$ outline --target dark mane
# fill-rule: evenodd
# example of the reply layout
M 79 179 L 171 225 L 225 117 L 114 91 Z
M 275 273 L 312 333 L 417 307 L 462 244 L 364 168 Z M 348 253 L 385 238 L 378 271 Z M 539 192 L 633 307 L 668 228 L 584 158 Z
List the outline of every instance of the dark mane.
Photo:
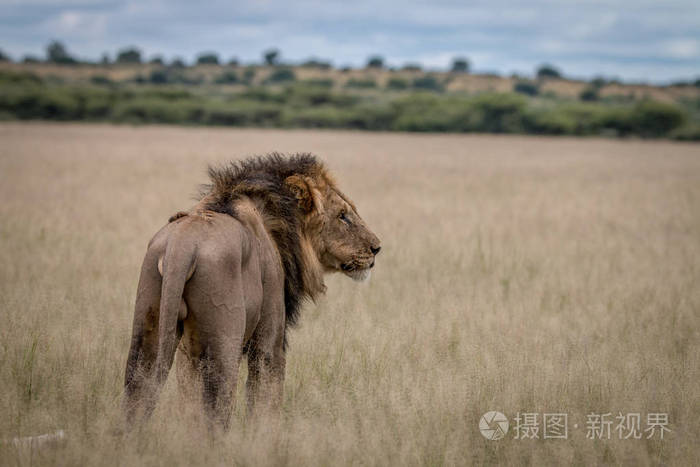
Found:
M 297 199 L 284 182 L 287 177 L 296 174 L 311 176 L 324 172 L 323 164 L 310 154 L 302 153 L 287 156 L 279 153 L 272 153 L 265 156 L 258 156 L 216 167 L 209 167 L 208 173 L 212 184 L 202 186 L 202 196 L 207 198 L 206 203 L 207 209 L 237 217 L 233 202 L 243 196 L 262 201 L 266 215 L 282 222 L 276 222 L 270 232 L 280 254 L 285 277 L 284 284 L 284 291 L 286 326 L 292 326 L 297 322 L 300 306 L 305 299 L 311 296 L 308 285 L 304 283 L 303 271 L 305 266 L 302 257 L 300 231 L 300 220 L 301 214 Z

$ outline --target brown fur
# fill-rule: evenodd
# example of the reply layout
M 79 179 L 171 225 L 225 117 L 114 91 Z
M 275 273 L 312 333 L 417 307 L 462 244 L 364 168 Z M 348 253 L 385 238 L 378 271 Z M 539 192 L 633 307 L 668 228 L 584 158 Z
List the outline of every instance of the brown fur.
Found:
M 274 406 L 280 403 L 284 368 L 287 327 L 297 322 L 299 307 L 305 298 L 313 298 L 324 292 L 323 273 L 341 271 L 356 279 L 367 277 L 379 250 L 379 240 L 366 226 L 350 200 L 342 194 L 324 166 L 313 155 L 303 154 L 286 157 L 278 153 L 210 169 L 211 184 L 204 187 L 202 198 L 190 211 L 177 213 L 151 241 L 143 264 L 137 297 L 132 340 L 125 378 L 127 415 L 131 421 L 140 409 L 150 413 L 171 366 L 179 342 L 178 372 L 202 381 L 206 406 L 211 417 L 227 425 L 240 357 L 247 353 L 249 366 L 248 399 L 250 410 L 260 398 Z M 186 384 L 190 377 L 178 377 Z

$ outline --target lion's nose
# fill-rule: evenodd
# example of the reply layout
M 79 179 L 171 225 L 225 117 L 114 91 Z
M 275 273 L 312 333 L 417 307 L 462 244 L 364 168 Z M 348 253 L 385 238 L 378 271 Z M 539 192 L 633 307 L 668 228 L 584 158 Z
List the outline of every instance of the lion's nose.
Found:
M 379 246 L 375 247 L 370 247 L 370 251 L 371 251 L 373 255 L 377 255 L 381 249 L 381 247 Z

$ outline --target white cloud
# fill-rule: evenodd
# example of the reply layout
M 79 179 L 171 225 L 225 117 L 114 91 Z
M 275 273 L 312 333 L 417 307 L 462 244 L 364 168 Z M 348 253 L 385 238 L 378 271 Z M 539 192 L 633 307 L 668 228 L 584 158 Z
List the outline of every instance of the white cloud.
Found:
M 83 12 L 70 10 L 62 12 L 56 16 L 51 18 L 42 25 L 43 29 L 48 32 L 53 33 L 54 36 L 67 36 L 86 39 L 102 37 L 106 32 L 107 20 L 107 15 L 102 13 Z
M 700 40 L 689 38 L 683 38 L 667 41 L 663 45 L 663 49 L 670 57 L 682 59 L 687 59 L 700 58 Z
M 300 0 L 293 2 L 277 0 L 212 0 L 198 3 L 179 0 L 0 0 L 0 47 L 14 56 L 41 51 L 50 39 L 64 40 L 70 51 L 81 57 L 98 58 L 103 51 L 113 52 L 126 45 L 138 45 L 147 55 L 158 53 L 171 57 L 177 55 L 190 59 L 203 50 L 217 51 L 222 57 L 237 56 L 244 61 L 259 60 L 262 50 L 278 46 L 286 59 L 297 60 L 312 56 L 331 60 L 337 64 L 363 65 L 369 55 L 380 54 L 390 63 L 422 62 L 426 68 L 449 66 L 453 56 L 467 56 L 476 70 L 531 71 L 540 63 L 550 62 L 568 72 L 589 76 L 614 70 L 620 77 L 634 79 L 692 78 L 699 70 L 697 63 L 700 56 L 700 3 L 695 0 L 591 0 L 584 2 L 569 0 L 495 0 L 471 2 L 448 0 L 419 1 L 321 0 Z

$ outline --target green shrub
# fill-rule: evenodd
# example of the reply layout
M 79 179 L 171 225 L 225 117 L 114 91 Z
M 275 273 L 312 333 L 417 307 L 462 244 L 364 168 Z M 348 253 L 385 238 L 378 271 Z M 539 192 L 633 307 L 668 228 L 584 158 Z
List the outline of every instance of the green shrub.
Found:
M 243 81 L 247 84 L 251 84 L 256 74 L 256 70 L 253 68 L 246 68 L 243 74 Z
M 204 77 L 200 75 L 194 75 L 189 73 L 184 69 L 174 67 L 170 67 L 166 70 L 163 70 L 166 74 L 167 83 L 172 84 L 194 85 L 198 85 L 204 83 Z
M 111 116 L 112 104 L 112 100 L 105 96 L 93 97 L 85 101 L 84 106 L 84 114 L 86 119 L 91 120 L 95 119 L 98 120 L 106 120 Z
M 231 70 L 223 72 L 214 79 L 214 83 L 219 84 L 236 84 L 241 82 L 241 80 L 236 72 Z
M 332 88 L 334 84 L 333 80 L 329 78 L 313 78 L 306 80 L 302 81 L 305 85 L 314 86 L 312 87 Z
M 513 90 L 518 93 L 530 96 L 534 96 L 538 95 L 539 91 L 539 86 L 533 82 L 527 81 L 519 81 L 514 84 Z
M 100 86 L 106 86 L 114 84 L 114 82 L 108 77 L 104 75 L 95 75 L 90 78 L 90 82 L 93 84 Z
M 700 141 L 700 123 L 696 123 L 683 126 L 676 129 L 671 132 L 670 137 L 677 140 L 684 141 Z
M 559 135 L 565 135 L 575 133 L 577 123 L 572 115 L 559 109 L 540 109 L 529 109 L 524 116 L 523 122 L 525 130 L 530 133 L 538 134 Z
M 521 95 L 506 93 L 485 93 L 475 97 L 471 103 L 478 118 L 475 123 L 476 125 L 475 130 L 497 133 L 518 132 L 522 131 L 522 118 L 523 112 L 526 106 L 526 100 Z
M 266 82 L 270 84 L 282 83 L 287 82 L 293 81 L 297 78 L 293 70 L 289 68 L 280 68 L 276 69 L 267 77 Z
M 231 102 L 223 104 L 211 104 L 207 107 L 204 122 L 208 124 L 239 126 L 253 126 L 272 127 L 281 125 L 282 106 L 273 102 L 264 103 L 242 99 L 238 99 Z
M 146 98 L 117 103 L 114 109 L 113 114 L 115 120 L 120 122 L 137 123 L 185 123 L 190 121 L 189 114 L 196 104 L 188 101 L 172 101 L 156 98 Z
M 400 78 L 394 77 L 389 79 L 386 85 L 387 89 L 398 90 L 404 90 L 408 88 L 409 84 L 407 80 Z
M 437 91 L 442 91 L 443 87 L 439 81 L 433 76 L 429 75 L 423 75 L 425 76 L 418 77 L 413 80 L 412 85 L 413 88 L 426 90 Z
M 248 100 L 253 100 L 263 102 L 273 102 L 282 103 L 286 101 L 288 94 L 261 86 L 256 87 L 251 87 L 239 95 Z
M 290 86 L 286 89 L 285 100 L 286 102 L 292 105 L 299 106 L 316 106 L 332 103 L 332 92 L 327 88 L 311 85 L 299 84 L 297 85 Z
M 40 79 L 33 75 L 0 70 L 0 118 L 63 120 L 91 120 L 145 123 L 170 123 L 276 127 L 281 126 L 413 131 L 518 133 L 576 135 L 637 135 L 645 137 L 669 137 L 681 140 L 698 140 L 700 100 L 686 99 L 681 107 L 672 104 L 650 101 L 636 102 L 586 102 L 558 99 L 528 99 L 519 93 L 441 94 L 426 91 L 397 94 L 379 97 L 355 92 L 334 92 L 331 88 L 312 82 L 302 82 L 280 87 L 250 87 L 239 93 L 204 93 L 181 86 L 166 85 L 156 86 L 70 86 Z M 184 75 L 184 70 L 167 68 L 169 83 Z
M 82 119 L 84 115 L 81 102 L 74 93 L 62 90 L 22 86 L 24 87 L 7 87 L 0 95 L 0 109 L 15 115 L 18 119 L 72 120 Z
M 283 118 L 283 126 L 309 128 L 342 128 L 347 126 L 348 112 L 331 105 L 323 105 L 315 107 L 303 108 L 286 109 Z
M 150 74 L 149 78 L 149 82 L 153 84 L 164 84 L 168 83 L 169 79 L 168 72 L 163 69 L 156 69 L 158 70 L 153 70 Z
M 374 88 L 377 86 L 375 80 L 371 78 L 366 78 L 362 79 L 356 78 L 351 78 L 345 83 L 345 87 L 350 88 L 358 88 L 363 89 Z
M 388 104 L 363 104 L 348 110 L 344 127 L 349 128 L 363 130 L 371 130 L 375 131 L 382 130 L 391 130 L 397 115 L 394 107 Z
M 44 81 L 37 75 L 33 73 L 29 72 L 18 72 L 6 70 L 0 70 L 0 84 L 40 84 Z
M 653 137 L 665 136 L 673 130 L 683 125 L 686 119 L 685 113 L 676 105 L 653 101 L 644 101 L 637 104 L 634 109 L 631 119 L 632 130 L 637 134 L 642 136 Z
M 584 88 L 579 95 L 579 100 L 590 102 L 599 100 L 598 89 L 592 86 L 587 86 L 589 87 Z

